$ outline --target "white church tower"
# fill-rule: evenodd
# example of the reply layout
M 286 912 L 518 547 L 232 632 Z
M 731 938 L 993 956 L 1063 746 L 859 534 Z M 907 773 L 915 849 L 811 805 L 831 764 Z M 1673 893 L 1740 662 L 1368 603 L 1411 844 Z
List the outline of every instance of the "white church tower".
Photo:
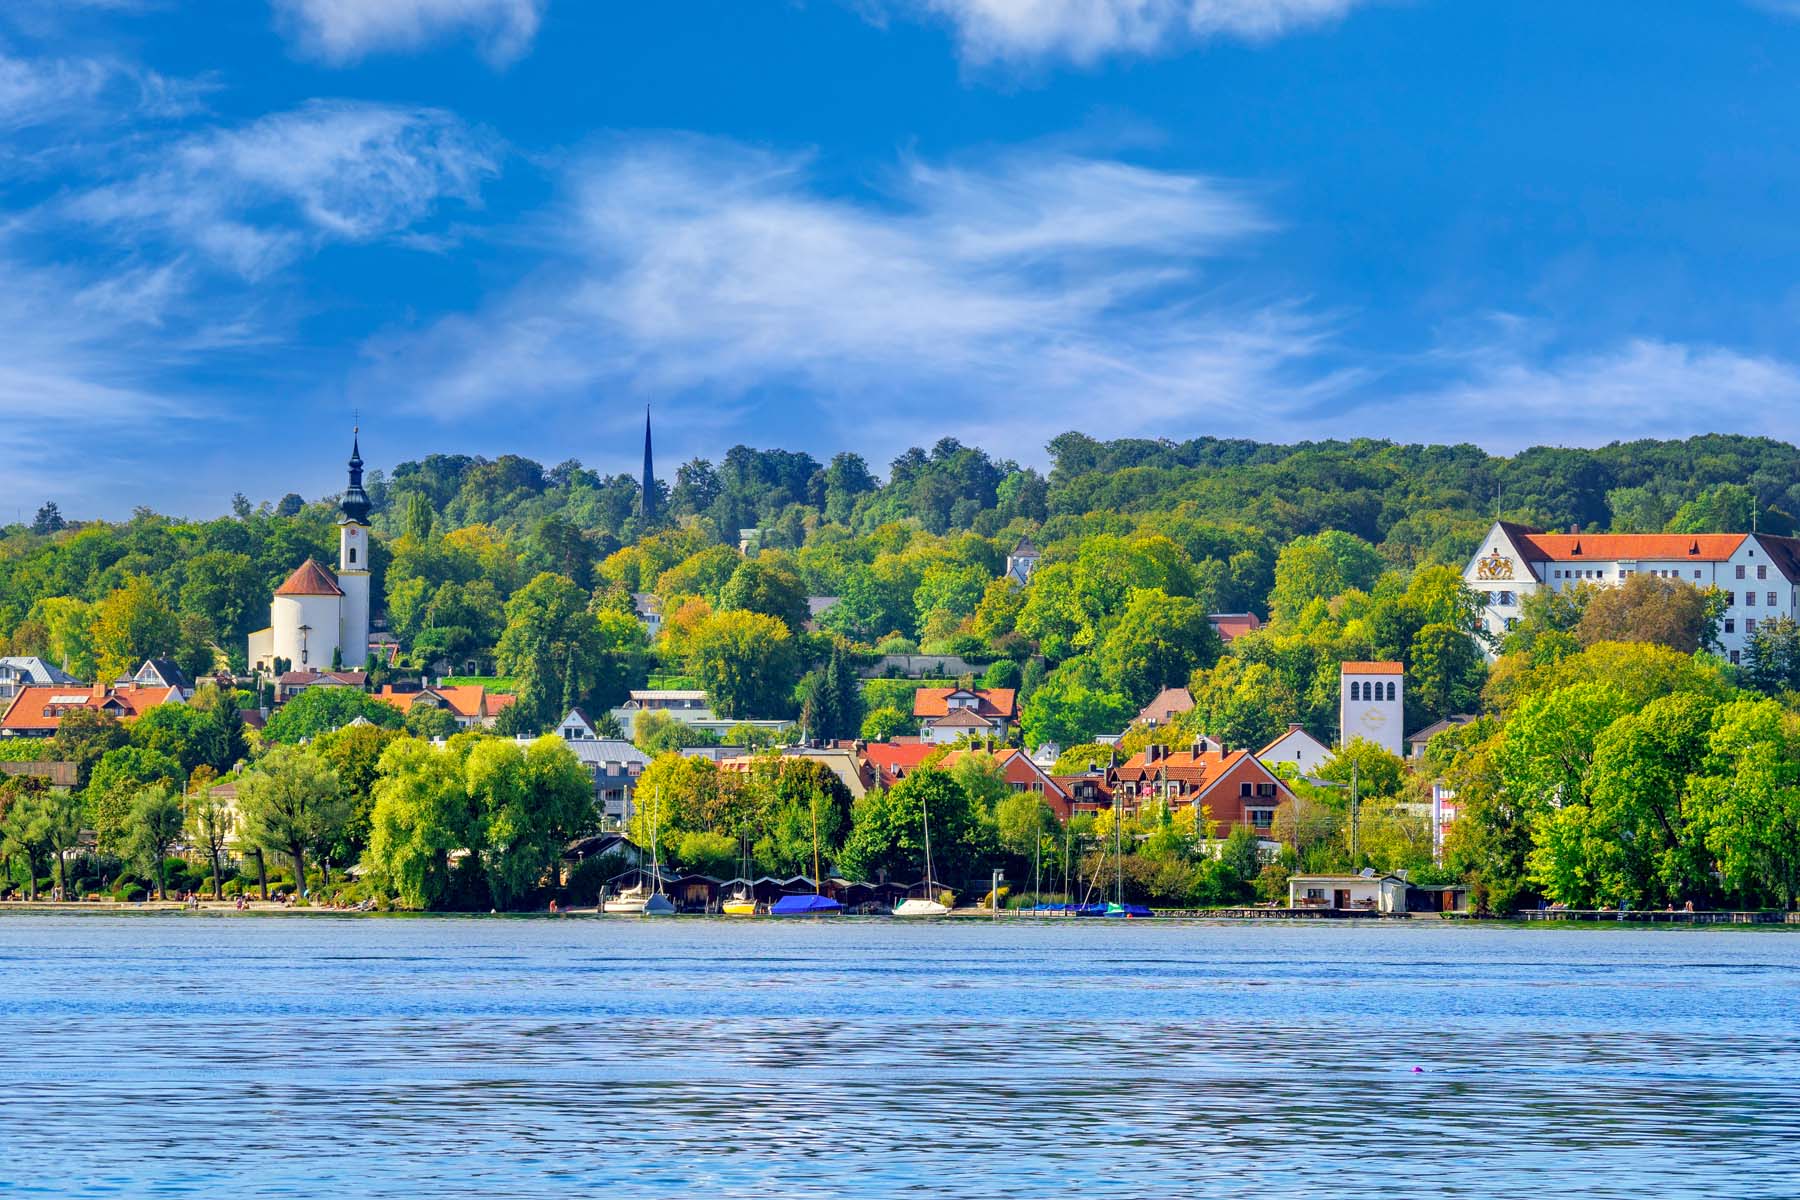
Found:
M 1358 736 L 1401 757 L 1405 755 L 1404 668 L 1400 662 L 1344 662 L 1340 672 L 1340 747 Z
M 366 665 L 370 627 L 369 515 L 371 503 L 362 485 L 363 461 L 360 456 L 358 428 L 353 434 L 353 451 L 348 463 L 349 472 L 348 485 L 341 500 L 340 541 L 337 581 L 342 593 L 339 615 L 338 645 L 344 669 L 361 669 Z

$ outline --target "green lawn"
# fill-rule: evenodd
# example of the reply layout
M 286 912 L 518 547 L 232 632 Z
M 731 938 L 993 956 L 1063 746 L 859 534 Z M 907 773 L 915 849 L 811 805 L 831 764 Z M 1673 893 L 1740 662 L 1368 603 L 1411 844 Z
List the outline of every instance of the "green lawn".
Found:
M 441 681 L 442 686 L 457 686 L 480 685 L 491 691 L 505 693 L 516 693 L 518 689 L 516 678 L 500 676 L 446 676 Z

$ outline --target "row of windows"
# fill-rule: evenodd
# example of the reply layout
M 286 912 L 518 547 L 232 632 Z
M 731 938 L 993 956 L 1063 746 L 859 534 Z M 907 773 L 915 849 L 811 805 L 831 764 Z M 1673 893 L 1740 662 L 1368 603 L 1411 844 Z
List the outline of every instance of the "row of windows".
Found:
M 1384 700 L 1391 701 L 1395 700 L 1397 695 L 1397 685 L 1393 682 L 1367 682 L 1353 681 L 1350 685 L 1349 698 L 1351 702 Z
M 1760 580 L 1767 579 L 1767 565 L 1758 565 L 1756 568 L 1756 578 Z M 1746 578 L 1746 567 L 1738 564 L 1735 568 L 1735 578 L 1740 579 Z
M 1757 630 L 1757 618 L 1746 618 L 1744 622 L 1744 633 L 1752 636 Z M 1729 634 L 1736 632 L 1734 619 L 1726 618 L 1723 622 L 1723 632 Z
M 1753 591 L 1746 591 L 1743 595 L 1743 607 L 1757 607 L 1757 594 Z M 1778 593 L 1769 590 L 1766 594 L 1766 607 L 1778 607 Z M 1736 593 L 1728 591 L 1724 593 L 1727 606 L 1735 605 L 1736 601 Z
M 1277 786 L 1273 783 L 1260 783 L 1242 782 L 1240 786 L 1240 798 L 1248 798 L 1253 796 L 1267 798 L 1271 798 L 1277 795 Z

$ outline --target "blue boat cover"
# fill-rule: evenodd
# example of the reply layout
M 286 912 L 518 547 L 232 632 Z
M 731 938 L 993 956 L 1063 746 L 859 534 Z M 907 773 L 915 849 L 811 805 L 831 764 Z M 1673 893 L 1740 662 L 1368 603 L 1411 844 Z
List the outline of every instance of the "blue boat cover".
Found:
M 810 894 L 783 896 L 773 904 L 770 911 L 773 916 L 818 916 L 835 914 L 842 911 L 843 907 L 838 901 L 820 895 Z
M 1109 917 L 1126 917 L 1130 918 L 1149 917 L 1153 915 L 1150 909 L 1144 906 L 1135 904 L 1107 904 L 1104 914 Z

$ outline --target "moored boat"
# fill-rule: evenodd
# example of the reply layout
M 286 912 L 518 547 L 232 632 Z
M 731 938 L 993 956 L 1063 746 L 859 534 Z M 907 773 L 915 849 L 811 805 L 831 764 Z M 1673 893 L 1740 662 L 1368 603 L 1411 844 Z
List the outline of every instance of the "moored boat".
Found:
M 782 897 L 773 904 L 769 911 L 772 916 L 794 917 L 799 916 L 820 917 L 837 915 L 843 911 L 843 905 L 835 900 L 820 894 L 801 894 Z
M 892 911 L 892 915 L 899 917 L 922 917 L 943 916 L 949 913 L 949 908 L 940 902 L 926 898 L 908 897 L 900 902 Z

